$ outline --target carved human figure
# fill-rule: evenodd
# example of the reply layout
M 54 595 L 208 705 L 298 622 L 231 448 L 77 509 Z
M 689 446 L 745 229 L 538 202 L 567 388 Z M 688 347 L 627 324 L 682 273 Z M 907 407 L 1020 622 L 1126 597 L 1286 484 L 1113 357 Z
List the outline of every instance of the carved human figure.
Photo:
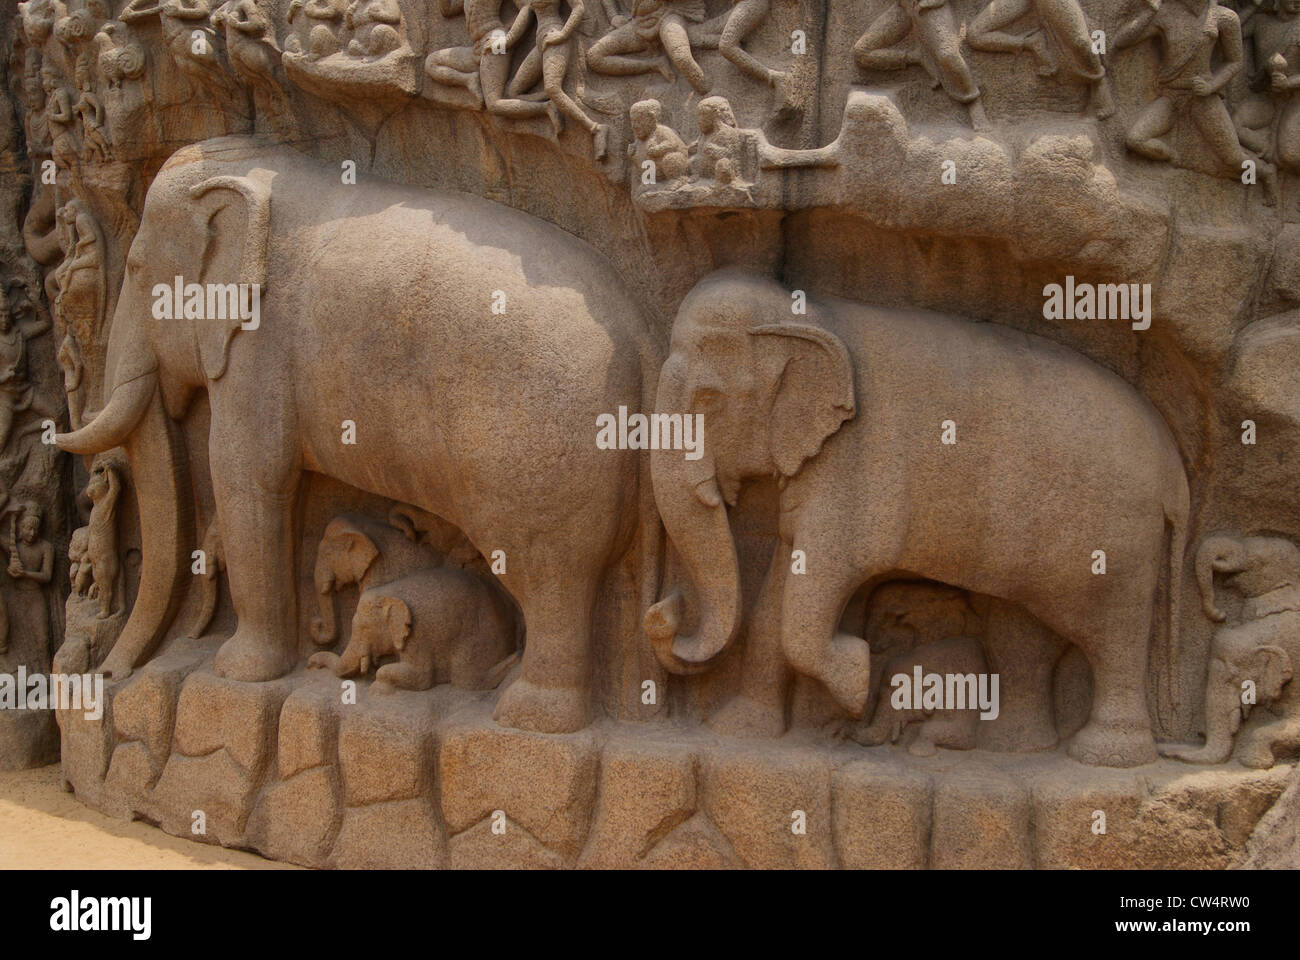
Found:
M 102 101 L 94 91 L 92 73 L 88 60 L 83 59 L 78 61 L 76 68 L 76 78 L 79 94 L 79 98 L 73 109 L 80 120 L 82 129 L 82 158 L 87 159 L 109 160 L 110 150 L 107 135 L 104 128 L 104 109 Z
M 1289 540 L 1279 537 L 1215 534 L 1203 540 L 1197 551 L 1196 571 L 1206 617 L 1219 624 L 1212 639 L 1205 691 L 1205 742 L 1201 746 L 1161 744 L 1162 754 L 1192 763 L 1223 763 L 1235 752 L 1244 765 L 1263 769 L 1300 749 L 1300 687 L 1291 679 L 1300 659 L 1300 550 Z M 1239 609 L 1232 618 L 1217 604 L 1215 578 L 1240 599 Z M 1238 738 L 1238 731 L 1248 719 L 1247 731 Z
M 771 0 L 731 0 L 731 9 L 727 15 L 719 41 L 718 51 L 728 60 L 744 72 L 773 87 L 778 111 L 789 107 L 791 98 L 791 77 L 789 72 L 777 70 L 766 65 L 743 48 L 742 41 L 759 27 L 770 12 Z
M 224 32 L 226 54 L 234 75 L 251 93 L 255 105 L 263 110 L 277 131 L 286 137 L 292 133 L 293 125 L 290 104 L 285 91 L 286 81 L 283 75 L 282 60 L 283 53 L 277 41 L 270 0 L 228 0 L 213 12 L 211 19 L 213 25 Z
M 348 54 L 353 57 L 378 58 L 406 47 L 406 27 L 397 0 L 352 0 L 345 13 L 345 25 L 354 33 L 348 44 Z
M 618 76 L 637 75 L 658 69 L 668 81 L 673 79 L 671 68 L 675 67 L 699 94 L 705 94 L 711 89 L 702 69 L 694 58 L 685 25 L 686 21 L 702 23 L 706 16 L 704 0 L 634 0 L 630 18 L 620 15 L 613 17 L 611 30 L 587 50 L 587 62 L 590 69 L 598 73 Z M 652 57 L 630 56 L 639 53 L 658 54 Z
M 91 582 L 86 594 L 90 599 L 97 601 L 99 619 L 109 618 L 121 606 L 116 602 L 120 567 L 116 518 L 117 505 L 121 491 L 121 482 L 115 469 L 109 463 L 102 462 L 95 464 L 84 492 L 92 503 L 87 531 L 87 543 L 82 565 L 89 564 Z
M 85 371 L 80 349 L 74 336 L 69 331 L 60 343 L 56 359 L 63 373 L 64 389 L 68 402 L 70 422 L 74 429 L 79 429 L 84 423 L 85 403 Z
M 1114 43 L 1117 50 L 1158 37 L 1161 50 L 1156 80 L 1156 98 L 1142 109 L 1127 131 L 1126 144 L 1131 151 L 1157 161 L 1181 163 L 1172 146 L 1164 139 L 1180 117 L 1188 117 L 1219 164 L 1221 176 L 1238 179 L 1247 165 L 1255 164 L 1260 183 L 1265 187 L 1265 203 L 1276 202 L 1275 168 L 1263 158 L 1256 158 L 1242 147 L 1224 100 L 1223 89 L 1243 66 L 1243 43 L 1237 14 L 1212 0 L 1166 0 L 1145 8 L 1117 32 Z M 1216 51 L 1222 60 L 1215 70 Z
M 47 320 L 17 318 L 7 293 L 0 295 L 0 451 L 4 451 L 8 444 L 15 416 L 31 407 L 35 388 L 28 378 L 28 340 L 49 330 L 52 324 Z
M 629 109 L 630 123 L 635 142 L 628 145 L 628 154 L 633 160 L 638 172 L 645 170 L 644 163 L 652 163 L 655 183 L 669 182 L 684 176 L 690 167 L 687 145 L 675 131 L 661 123 L 661 103 L 657 100 L 649 99 L 636 102 Z
M 747 145 L 745 135 L 740 129 L 729 101 L 719 96 L 711 96 L 700 101 L 696 111 L 701 137 L 691 145 L 693 155 L 692 172 L 696 177 L 729 184 L 736 180 L 743 167 Z
M 1039 76 L 1056 76 L 1064 70 L 1068 81 L 1085 83 L 1090 86 L 1091 107 L 1099 119 L 1106 119 L 1114 113 L 1115 107 L 1104 64 L 1094 46 L 1086 16 L 1078 0 L 990 0 L 989 4 L 971 21 L 965 38 L 972 49 L 991 52 L 1015 53 L 1024 50 L 1034 55 Z M 1011 33 L 1005 29 L 1032 12 L 1037 25 L 1027 33 Z
M 64 257 L 54 272 L 56 291 L 53 301 L 55 316 L 61 331 L 72 334 L 79 358 L 86 344 L 94 344 L 100 330 L 106 305 L 105 244 L 100 226 L 87 205 L 79 198 L 73 197 L 58 210 L 56 217 Z
M 515 119 L 527 119 L 547 115 L 548 102 L 523 96 L 506 99 L 504 95 L 509 74 L 510 58 L 505 44 L 506 28 L 500 17 L 502 0 L 464 0 L 463 9 L 472 46 L 445 48 L 431 52 L 425 63 L 425 73 L 438 84 L 463 87 L 491 113 Z M 441 0 L 443 16 L 455 15 L 458 5 Z
M 70 94 L 62 83 L 57 70 L 47 62 L 42 68 L 41 74 L 45 98 L 45 116 L 52 140 L 51 156 L 60 167 L 69 168 L 74 164 L 79 153 L 72 127 L 76 118 Z
M 517 632 L 508 606 L 499 595 L 471 573 L 447 565 L 413 572 L 395 581 L 365 589 L 359 597 L 348 643 L 341 655 L 324 651 L 312 654 L 308 666 L 329 668 L 339 677 L 361 676 L 376 667 L 376 692 L 394 688 L 424 691 L 439 682 L 470 690 L 493 689 L 517 661 Z M 382 663 L 385 658 L 396 658 L 396 662 Z
M 50 150 L 50 129 L 46 112 L 46 96 L 38 60 L 35 56 L 29 56 L 29 69 L 23 74 L 22 89 L 23 115 L 26 146 L 30 156 L 37 157 L 48 155 Z
M 567 19 L 561 19 L 561 0 L 529 0 L 522 7 L 507 33 L 505 44 L 508 49 L 513 48 L 525 33 L 532 18 L 536 19 L 536 46 L 527 55 L 507 87 L 506 97 L 516 99 L 541 79 L 547 96 L 554 109 L 549 112 L 557 131 L 562 127 L 562 117 L 572 118 L 593 137 L 593 155 L 597 160 L 605 158 L 608 128 L 590 117 L 563 88 L 570 58 L 572 35 L 581 22 L 585 9 L 583 0 L 568 0 L 571 9 Z
M 46 650 L 49 645 L 49 618 L 43 590 L 51 582 L 54 566 L 54 549 L 51 543 L 40 537 L 43 515 L 41 507 L 35 501 L 26 501 L 19 510 L 10 514 L 10 527 L 7 545 L 9 557 L 7 569 L 8 574 L 14 581 L 18 594 L 16 606 L 22 611 L 27 627 L 36 634 L 37 649 Z M 10 610 L 9 619 L 14 616 Z
M 1300 88 L 1300 0 L 1277 0 L 1275 10 L 1261 11 L 1243 22 L 1243 36 L 1252 42 L 1255 74 L 1252 78 L 1252 86 L 1256 92 L 1238 105 L 1232 116 L 1240 141 L 1244 146 L 1289 171 L 1300 172 L 1300 99 L 1294 92 Z
M 987 126 L 987 119 L 980 99 L 980 90 L 961 51 L 961 37 L 954 14 L 946 0 L 895 0 L 878 16 L 854 45 L 854 57 L 859 66 L 868 70 L 899 70 L 920 64 L 930 76 L 935 87 L 941 87 L 950 97 L 966 106 L 972 127 L 978 130 Z
M 346 0 L 291 0 L 286 16 L 287 23 L 292 26 L 300 12 L 307 24 L 307 49 L 303 51 L 301 40 L 296 32 L 285 39 L 285 51 L 291 53 L 305 53 L 309 59 L 314 61 L 338 52 L 341 48 L 340 34 L 349 4 Z
M 27 0 L 16 5 L 20 17 L 24 34 L 31 45 L 37 48 L 42 47 L 52 34 L 55 23 L 66 15 L 66 5 L 60 0 Z

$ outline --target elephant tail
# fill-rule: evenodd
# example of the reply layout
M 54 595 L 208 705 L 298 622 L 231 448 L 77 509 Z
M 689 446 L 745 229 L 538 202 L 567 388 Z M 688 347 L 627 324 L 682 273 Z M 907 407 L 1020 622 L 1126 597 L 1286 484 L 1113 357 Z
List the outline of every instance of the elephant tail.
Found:
M 1177 469 L 1172 488 L 1172 496 L 1166 503 L 1164 509 L 1166 522 L 1170 528 L 1168 568 L 1168 621 L 1166 629 L 1166 665 L 1165 690 L 1166 708 L 1171 722 L 1177 705 L 1177 659 L 1179 651 L 1182 610 L 1182 575 L 1187 544 L 1190 512 L 1190 490 L 1180 457 L 1175 456 Z

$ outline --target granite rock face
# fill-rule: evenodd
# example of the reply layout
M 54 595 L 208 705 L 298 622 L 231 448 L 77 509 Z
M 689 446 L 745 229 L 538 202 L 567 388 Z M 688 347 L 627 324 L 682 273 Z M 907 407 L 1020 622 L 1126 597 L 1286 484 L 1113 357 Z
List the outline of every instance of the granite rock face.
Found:
M 1294 863 L 1300 652 L 1300 1 L 877 0 L 601 0 L 26 0 L 0 15 L 5 74 L 0 231 L 0 600 L 0 673 L 103 679 L 96 710 L 61 703 L 0 711 L 0 767 L 47 762 L 59 736 L 65 780 L 87 804 L 179 834 L 319 867 L 1254 867 Z

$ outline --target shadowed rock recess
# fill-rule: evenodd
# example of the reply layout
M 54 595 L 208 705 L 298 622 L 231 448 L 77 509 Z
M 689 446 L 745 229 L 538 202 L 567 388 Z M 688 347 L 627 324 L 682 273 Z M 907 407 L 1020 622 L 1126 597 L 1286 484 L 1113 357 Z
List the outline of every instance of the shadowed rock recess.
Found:
M 716 868 L 1295 868 L 1300 851 L 1300 0 L 343 0 L 26 0 L 0 13 L 0 194 L 0 769 L 60 761 L 81 802 L 174 834 L 315 867 Z M 99 703 L 17 692 L 19 677 L 103 677 Z

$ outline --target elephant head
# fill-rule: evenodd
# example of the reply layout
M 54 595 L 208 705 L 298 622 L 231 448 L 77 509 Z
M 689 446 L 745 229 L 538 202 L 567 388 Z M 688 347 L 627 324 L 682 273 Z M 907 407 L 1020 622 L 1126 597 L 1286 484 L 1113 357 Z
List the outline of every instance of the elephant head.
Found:
M 368 592 L 360 598 L 353 620 L 350 640 L 336 668 L 336 675 L 366 675 L 381 657 L 399 653 L 404 650 L 411 633 L 412 614 L 406 603 L 397 597 L 379 594 L 372 595 Z
M 649 609 L 644 626 L 662 663 L 671 671 L 694 674 L 715 661 L 737 635 L 741 609 L 739 568 L 726 508 L 734 505 L 745 479 L 774 476 L 782 488 L 855 411 L 853 370 L 849 355 L 840 340 L 817 323 L 822 310 L 809 302 L 805 316 L 793 314 L 791 294 L 773 281 L 728 269 L 706 277 L 684 298 L 673 326 L 668 357 L 659 376 L 656 412 L 663 415 L 703 415 L 703 445 L 692 460 L 679 449 L 652 449 L 651 462 L 654 496 L 667 533 L 681 556 L 698 594 L 698 626 L 693 634 L 681 635 L 683 597 L 677 589 Z
M 1223 622 L 1227 615 L 1216 604 L 1214 590 L 1214 574 L 1227 575 L 1232 588 L 1246 598 L 1257 597 L 1279 588 L 1300 583 L 1300 550 L 1288 540 L 1278 537 L 1245 537 L 1221 533 L 1204 538 L 1197 551 L 1195 569 L 1206 617 L 1216 622 Z
M 242 323 L 237 311 L 220 319 L 168 318 L 172 311 L 159 308 L 178 276 L 184 284 L 250 284 L 265 288 L 270 217 L 270 172 L 258 170 L 246 177 L 207 176 L 199 147 L 179 150 L 164 166 L 147 195 L 143 219 L 126 258 L 126 273 L 115 310 L 106 354 L 103 409 L 79 430 L 55 437 L 62 450 L 87 456 L 123 445 L 129 459 L 138 502 L 150 508 L 141 510 L 142 568 L 138 595 L 129 620 L 103 669 L 120 680 L 155 647 L 172 621 L 183 595 L 183 578 L 192 538 L 192 492 L 188 485 L 187 461 L 175 422 L 184 415 L 196 391 L 224 376 L 232 339 Z
M 314 576 L 315 587 L 319 600 L 319 617 L 313 619 L 311 626 L 312 636 L 318 644 L 327 645 L 337 640 L 336 614 L 333 594 L 344 587 L 355 584 L 360 585 L 380 553 L 380 549 L 354 518 L 345 515 L 333 519 L 327 526 L 318 547 Z

